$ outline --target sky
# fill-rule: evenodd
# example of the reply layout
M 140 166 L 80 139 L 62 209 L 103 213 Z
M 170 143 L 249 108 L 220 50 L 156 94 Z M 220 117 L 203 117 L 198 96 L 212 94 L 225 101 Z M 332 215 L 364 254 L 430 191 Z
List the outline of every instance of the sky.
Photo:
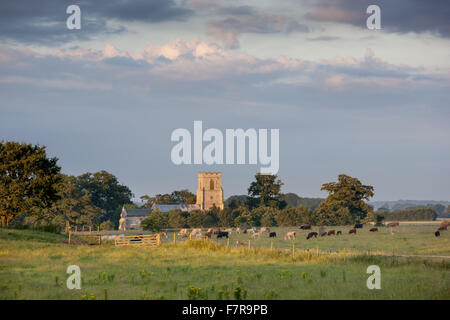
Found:
M 46 145 L 48 156 L 57 157 L 64 173 L 73 175 L 104 170 L 111 172 L 134 193 L 136 199 L 145 194 L 152 195 L 187 188 L 195 193 L 198 171 L 221 171 L 225 198 L 234 194 L 245 194 L 260 165 L 174 165 L 170 156 L 175 143 L 170 138 L 174 129 L 185 128 L 192 132 L 194 120 L 202 120 L 204 129 L 280 129 L 280 159 L 278 176 L 284 183 L 282 192 L 293 192 L 303 197 L 326 197 L 320 186 L 344 173 L 376 188 L 373 200 L 450 200 L 450 5 L 447 1 L 397 0 L 346 1 L 342 0 L 230 1 L 193 0 L 106 0 L 102 1 L 48 0 L 0 1 L 0 139 Z M 377 4 L 381 10 L 381 30 L 371 30 L 366 27 L 367 6 Z M 66 25 L 68 6 L 74 4 L 81 8 L 81 29 L 69 30 Z

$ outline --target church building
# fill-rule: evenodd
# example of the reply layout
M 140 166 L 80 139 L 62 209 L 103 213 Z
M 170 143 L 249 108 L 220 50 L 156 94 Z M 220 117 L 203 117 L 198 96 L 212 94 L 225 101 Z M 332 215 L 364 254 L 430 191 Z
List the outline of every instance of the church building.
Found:
M 220 209 L 224 209 L 223 198 L 223 192 L 221 180 L 221 172 L 198 172 L 198 184 L 196 196 L 196 204 L 154 204 L 151 209 L 130 209 L 122 208 L 121 218 L 119 222 L 119 230 L 123 231 L 140 228 L 140 224 L 144 219 L 148 217 L 152 210 L 157 209 L 162 212 L 166 213 L 172 210 L 180 210 L 183 212 L 189 212 L 193 210 L 202 210 L 204 211 L 211 210 L 214 206 Z

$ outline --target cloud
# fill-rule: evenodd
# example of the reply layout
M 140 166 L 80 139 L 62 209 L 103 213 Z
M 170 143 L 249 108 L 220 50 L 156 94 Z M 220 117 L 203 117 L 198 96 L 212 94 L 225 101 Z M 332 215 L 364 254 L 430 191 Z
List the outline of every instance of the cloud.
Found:
M 308 32 L 309 28 L 305 25 L 299 23 L 295 20 L 290 18 L 285 15 L 267 13 L 262 11 L 258 11 L 251 7 L 247 6 L 241 6 L 237 7 L 222 7 L 217 9 L 217 13 L 221 16 L 227 16 L 222 19 L 214 19 L 207 21 L 208 34 L 223 44 L 228 48 L 239 48 L 239 36 L 244 33 L 279 33 L 302 32 Z
M 110 22 L 114 20 L 119 22 L 140 21 L 151 23 L 166 21 L 187 19 L 192 10 L 178 7 L 173 0 L 110 0 L 94 1 L 82 0 L 78 1 L 64 0 L 44 0 L 40 1 L 20 0 L 2 1 L 0 5 L 0 39 L 26 44 L 34 44 L 50 46 L 57 46 L 75 40 L 89 40 L 99 35 L 123 33 L 127 29 L 123 26 L 112 26 Z M 69 15 L 66 12 L 67 7 L 72 4 L 80 5 L 82 25 L 80 30 L 68 30 L 66 26 L 66 20 Z
M 297 87 L 321 89 L 334 89 L 352 91 L 359 87 L 370 89 L 379 88 L 390 90 L 406 90 L 412 85 L 449 86 L 449 71 L 438 74 L 431 74 L 420 68 L 391 64 L 377 57 L 371 49 L 367 49 L 366 53 L 359 57 L 340 57 L 315 62 L 282 56 L 272 59 L 263 59 L 247 54 L 230 51 L 218 45 L 197 38 L 190 41 L 175 39 L 166 44 L 158 46 L 148 43 L 146 49 L 141 52 L 122 50 L 111 44 L 107 44 L 102 51 L 82 48 L 64 49 L 55 49 L 52 54 L 42 55 L 27 49 L 13 49 L 6 47 L 0 47 L 0 80 L 4 83 L 18 83 L 27 78 L 26 85 L 37 83 L 41 86 L 62 86 L 65 81 L 68 88 L 78 80 L 80 88 L 83 83 L 101 83 L 100 89 L 114 88 L 116 86 L 134 88 L 148 88 L 153 85 L 170 87 L 174 84 L 200 88 L 206 81 L 209 88 L 229 88 L 239 84 L 245 87 Z
M 341 0 L 319 0 L 313 10 L 305 15 L 308 19 L 324 22 L 333 22 L 349 24 L 363 28 L 366 28 L 366 20 L 369 15 L 365 12 L 368 6 L 374 4 L 378 5 L 381 10 L 381 23 L 383 31 L 400 33 L 417 32 L 415 33 L 428 32 L 433 33 L 443 37 L 450 37 L 450 7 L 447 0 L 428 1 L 416 0 L 379 0 L 375 2 L 370 0 L 351 1 Z

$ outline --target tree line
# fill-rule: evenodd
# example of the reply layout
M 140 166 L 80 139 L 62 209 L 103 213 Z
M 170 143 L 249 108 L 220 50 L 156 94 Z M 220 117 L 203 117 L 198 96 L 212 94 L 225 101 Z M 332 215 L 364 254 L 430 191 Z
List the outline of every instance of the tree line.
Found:
M 102 230 L 117 228 L 122 206 L 129 208 L 138 207 L 132 201 L 133 194 L 128 187 L 120 183 L 114 175 L 106 171 L 92 173 L 88 172 L 78 176 L 64 175 L 57 164 L 58 158 L 47 158 L 45 146 L 14 142 L 0 141 L 0 226 L 28 226 L 36 228 L 46 226 L 63 229 L 67 223 L 77 227 L 101 225 Z M 314 209 L 302 204 L 295 207 L 288 206 L 286 195 L 281 192 L 283 182 L 275 175 L 256 174 L 249 186 L 247 196 L 234 197 L 222 211 L 216 208 L 208 211 L 195 210 L 190 212 L 172 211 L 164 213 L 154 209 L 144 223 L 143 227 L 157 229 L 166 228 L 224 226 L 229 227 L 244 225 L 253 226 L 294 226 L 305 223 L 317 225 L 344 225 L 359 222 L 375 221 L 373 209 L 367 202 L 374 194 L 374 187 L 363 184 L 356 178 L 340 174 L 336 182 L 324 183 L 320 189 L 329 192 L 325 200 L 314 201 Z M 140 198 L 144 201 L 143 208 L 152 208 L 154 204 L 186 203 L 191 204 L 196 202 L 196 195 L 185 189 L 176 191 L 169 194 L 146 195 Z M 412 219 L 416 220 L 435 219 L 433 208 L 427 207 L 411 210 L 407 209 L 393 212 L 382 212 L 386 219 Z M 446 213 L 450 212 L 448 207 Z

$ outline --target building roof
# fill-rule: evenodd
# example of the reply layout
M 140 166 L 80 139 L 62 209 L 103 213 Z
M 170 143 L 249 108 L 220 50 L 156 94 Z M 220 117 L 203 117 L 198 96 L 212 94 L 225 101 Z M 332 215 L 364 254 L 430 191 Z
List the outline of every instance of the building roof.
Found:
M 127 216 L 131 217 L 142 216 L 147 216 L 151 213 L 152 209 L 126 209 L 125 207 L 125 209 Z
M 157 209 L 162 212 L 167 212 L 171 210 L 177 210 L 186 211 L 188 212 L 194 210 L 200 210 L 200 206 L 196 204 L 154 204 L 152 207 L 152 209 Z

